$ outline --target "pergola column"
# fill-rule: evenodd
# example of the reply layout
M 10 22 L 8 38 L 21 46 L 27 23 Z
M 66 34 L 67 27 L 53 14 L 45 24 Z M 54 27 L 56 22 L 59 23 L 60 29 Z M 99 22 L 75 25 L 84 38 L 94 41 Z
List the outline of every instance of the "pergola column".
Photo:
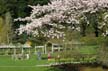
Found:
M 52 43 L 52 54 L 54 52 L 54 48 Z
M 45 43 L 45 45 L 44 50 L 46 55 L 47 52 L 46 45 Z

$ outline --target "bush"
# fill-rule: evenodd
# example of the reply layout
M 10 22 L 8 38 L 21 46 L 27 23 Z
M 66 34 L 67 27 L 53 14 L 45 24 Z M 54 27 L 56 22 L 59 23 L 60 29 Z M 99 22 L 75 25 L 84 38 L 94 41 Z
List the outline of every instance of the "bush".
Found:
M 83 42 L 88 45 L 88 44 L 91 45 L 100 45 L 105 41 L 105 37 L 83 37 L 79 40 L 82 42 Z

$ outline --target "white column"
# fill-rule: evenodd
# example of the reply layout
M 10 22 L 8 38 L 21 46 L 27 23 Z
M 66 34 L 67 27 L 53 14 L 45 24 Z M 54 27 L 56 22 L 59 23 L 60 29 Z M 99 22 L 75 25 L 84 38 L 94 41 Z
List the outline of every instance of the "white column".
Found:
M 43 54 L 44 54 L 44 50 L 45 46 L 42 47 Z
M 29 49 L 29 55 L 31 51 L 30 50 L 30 46 Z
M 60 52 L 60 48 L 59 46 L 59 50 Z
M 52 54 L 54 52 L 54 48 L 52 43 Z
M 24 50 L 22 46 L 22 55 L 24 52 Z
M 36 47 L 35 45 L 35 49 L 34 53 L 36 53 Z
M 16 55 L 16 47 L 14 47 L 14 55 Z
M 46 47 L 46 43 L 45 46 L 45 55 L 47 52 Z

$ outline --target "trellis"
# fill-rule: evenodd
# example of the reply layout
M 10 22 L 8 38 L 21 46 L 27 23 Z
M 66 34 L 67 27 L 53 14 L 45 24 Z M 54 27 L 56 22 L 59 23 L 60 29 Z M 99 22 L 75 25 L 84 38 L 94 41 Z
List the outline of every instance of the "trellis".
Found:
M 1 54 L 2 55 L 6 55 L 4 54 L 9 55 L 15 54 L 13 55 L 18 54 L 24 54 L 26 49 L 27 49 L 27 53 L 30 54 L 30 52 L 31 46 L 25 45 L 16 45 L 18 46 L 14 45 L 0 45 L 0 50 L 2 51 Z

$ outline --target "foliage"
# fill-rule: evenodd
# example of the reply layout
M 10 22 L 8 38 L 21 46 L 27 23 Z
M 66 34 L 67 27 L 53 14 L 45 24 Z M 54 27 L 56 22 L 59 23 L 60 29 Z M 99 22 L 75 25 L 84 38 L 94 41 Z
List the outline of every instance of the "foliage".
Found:
M 38 0 L 0 0 L 0 7 L 1 11 L 0 9 L 0 15 L 1 15 L 7 12 L 8 11 L 12 13 L 10 14 L 12 14 L 14 18 L 19 16 L 23 17 L 29 15 L 29 14 L 25 12 L 29 12 L 29 8 L 27 8 L 27 5 L 35 5 L 39 4 L 43 5 L 48 3 L 48 0 L 40 0 L 42 1 Z
M 29 16 L 31 9 L 30 7 L 27 7 L 27 5 L 35 5 L 39 4 L 43 5 L 48 3 L 49 0 L 40 0 L 42 1 L 38 0 L 0 0 L 0 16 L 5 16 L 6 12 L 9 12 L 11 14 L 12 22 L 14 18 L 21 17 Z M 13 42 L 17 42 L 21 40 L 20 39 L 22 39 L 22 40 L 21 44 L 22 43 L 24 43 L 27 39 L 28 38 L 23 38 L 25 39 L 19 38 L 23 36 L 18 36 L 17 36 L 15 32 L 15 29 L 19 27 L 20 24 L 24 24 L 26 22 L 14 22 L 18 24 L 11 24 L 12 30 L 13 30 L 12 33 L 14 30 L 13 37 L 12 38 Z M 18 37 L 18 39 L 16 38 Z M 4 21 L 4 18 L 3 19 Z
M 7 12 L 6 1 L 4 0 L 0 0 L 0 16 L 5 13 Z
M 28 39 L 32 42 L 32 46 L 36 46 L 37 44 L 37 46 L 41 45 L 45 45 L 48 39 L 44 37 L 40 36 L 41 37 L 31 37 Z
M 88 36 L 84 37 L 81 37 L 80 40 L 82 42 L 84 42 L 84 44 L 93 45 L 103 45 L 101 44 L 105 43 L 106 38 L 105 40 L 106 37 L 101 37 L 103 36 L 98 37 Z
M 0 37 L 0 44 L 3 43 L 7 43 L 8 45 L 11 41 L 12 37 L 12 27 L 11 29 L 12 20 L 11 16 L 9 12 L 6 13 L 4 18 L 2 17 L 0 17 L 0 34 L 1 32 Z
M 98 55 L 99 59 L 98 58 L 99 62 L 102 62 L 102 64 L 108 66 L 108 51 L 107 53 L 108 49 L 108 37 L 104 38 L 104 41 L 103 41 L 101 46 L 98 52 L 99 52 L 99 57 Z
M 108 52 L 108 47 L 102 46 L 101 46 L 98 52 L 98 58 L 97 59 L 98 63 L 102 64 L 103 65 L 108 67 L 108 54 L 107 50 Z
M 10 12 L 12 17 L 13 18 L 22 17 L 29 16 L 31 9 L 30 7 L 27 7 L 27 5 L 33 5 L 42 4 L 40 5 L 48 4 L 46 3 L 50 0 L 40 0 L 42 1 L 38 0 L 0 0 L 0 16 L 3 16 L 6 12 Z M 20 21 L 18 24 L 14 25 L 15 24 L 12 25 L 14 29 L 18 28 L 19 26 Z M 22 22 L 21 24 L 23 24 Z

